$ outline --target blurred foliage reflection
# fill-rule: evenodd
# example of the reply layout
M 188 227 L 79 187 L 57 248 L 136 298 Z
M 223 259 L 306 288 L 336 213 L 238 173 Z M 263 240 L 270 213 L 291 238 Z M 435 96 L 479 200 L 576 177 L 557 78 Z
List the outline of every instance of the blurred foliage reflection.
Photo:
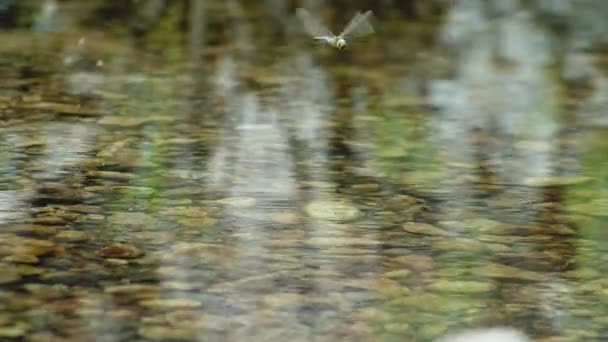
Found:
M 498 325 L 514 327 L 541 341 L 608 339 L 607 273 L 608 145 L 607 2 L 584 0 L 472 0 L 350 1 L 140 0 L 136 1 L 0 0 L 0 259 L 0 340 L 15 341 L 215 341 L 432 341 L 454 330 Z M 339 50 L 312 42 L 293 15 L 297 7 L 307 8 L 333 29 L 342 28 L 357 10 L 374 10 L 376 34 Z

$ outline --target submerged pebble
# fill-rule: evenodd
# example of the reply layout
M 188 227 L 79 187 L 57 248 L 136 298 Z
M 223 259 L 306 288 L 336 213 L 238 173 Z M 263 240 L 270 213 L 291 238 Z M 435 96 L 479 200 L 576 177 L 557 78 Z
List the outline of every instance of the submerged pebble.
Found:
M 414 234 L 433 236 L 447 236 L 451 234 L 444 230 L 430 224 L 425 223 L 411 222 L 403 224 L 402 228 L 407 232 Z
M 181 309 L 192 309 L 201 307 L 202 303 L 198 301 L 192 299 L 182 298 L 168 298 L 166 299 L 154 299 L 141 301 L 139 305 L 152 309 L 166 310 Z
M 430 285 L 431 289 L 441 292 L 473 293 L 481 293 L 491 291 L 496 287 L 491 283 L 479 281 L 465 281 L 441 279 Z
M 82 242 L 87 241 L 91 239 L 91 235 L 89 233 L 81 231 L 73 230 L 63 230 L 65 231 L 60 231 L 55 237 L 58 241 L 73 242 Z
M 130 244 L 124 243 L 114 243 L 116 244 L 109 245 L 102 248 L 97 251 L 96 254 L 104 258 L 130 259 L 136 258 L 141 256 L 145 253 L 135 246 Z
M 306 205 L 305 210 L 308 215 L 316 219 L 332 221 L 351 221 L 361 217 L 361 212 L 354 206 L 345 202 L 321 200 L 319 201 L 314 201 Z

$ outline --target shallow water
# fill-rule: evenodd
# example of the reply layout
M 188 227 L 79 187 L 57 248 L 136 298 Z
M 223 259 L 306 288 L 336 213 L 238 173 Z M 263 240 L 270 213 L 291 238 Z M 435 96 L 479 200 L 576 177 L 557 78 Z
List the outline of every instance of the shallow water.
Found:
M 150 1 L 112 3 L 108 1 L 0 1 L 0 74 L 0 324 L 0 339 L 8 341 L 430 341 L 460 329 L 494 326 L 513 326 L 539 341 L 608 340 L 607 272 L 608 144 L 606 48 L 608 4 L 571 0 L 522 5 L 517 1 L 412 2 L 414 6 L 375 5 L 377 34 L 340 51 L 310 42 L 299 30 L 287 2 L 204 1 L 170 2 Z M 370 4 L 360 0 L 356 9 L 353 2 L 316 8 L 333 28 L 344 24 L 353 12 Z

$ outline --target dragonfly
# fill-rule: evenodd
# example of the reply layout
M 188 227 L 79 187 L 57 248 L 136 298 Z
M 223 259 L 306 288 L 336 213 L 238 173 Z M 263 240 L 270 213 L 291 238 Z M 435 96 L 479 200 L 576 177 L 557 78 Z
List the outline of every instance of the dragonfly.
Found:
M 301 21 L 306 32 L 312 36 L 314 40 L 327 44 L 341 50 L 347 46 L 347 40 L 358 37 L 369 35 L 375 32 L 373 27 L 369 21 L 373 11 L 367 11 L 363 13 L 357 12 L 348 23 L 342 32 L 338 35 L 333 34 L 318 18 L 310 14 L 306 9 L 298 8 L 296 11 L 296 15 Z

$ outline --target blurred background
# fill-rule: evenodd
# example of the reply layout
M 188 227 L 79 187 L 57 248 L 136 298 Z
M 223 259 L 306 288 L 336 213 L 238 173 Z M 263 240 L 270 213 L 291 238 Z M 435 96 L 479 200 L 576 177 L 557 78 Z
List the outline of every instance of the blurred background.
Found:
M 608 340 L 607 272 L 608 154 L 608 2 L 597 0 L 347 0 L 342 1 L 220 0 L 0 0 L 0 268 L 0 339 L 8 341 L 286 341 L 431 341 L 464 328 L 513 326 L 539 341 Z M 294 15 L 297 7 L 306 8 L 336 33 L 359 11 L 372 10 L 375 35 L 353 40 L 344 51 L 313 42 Z

